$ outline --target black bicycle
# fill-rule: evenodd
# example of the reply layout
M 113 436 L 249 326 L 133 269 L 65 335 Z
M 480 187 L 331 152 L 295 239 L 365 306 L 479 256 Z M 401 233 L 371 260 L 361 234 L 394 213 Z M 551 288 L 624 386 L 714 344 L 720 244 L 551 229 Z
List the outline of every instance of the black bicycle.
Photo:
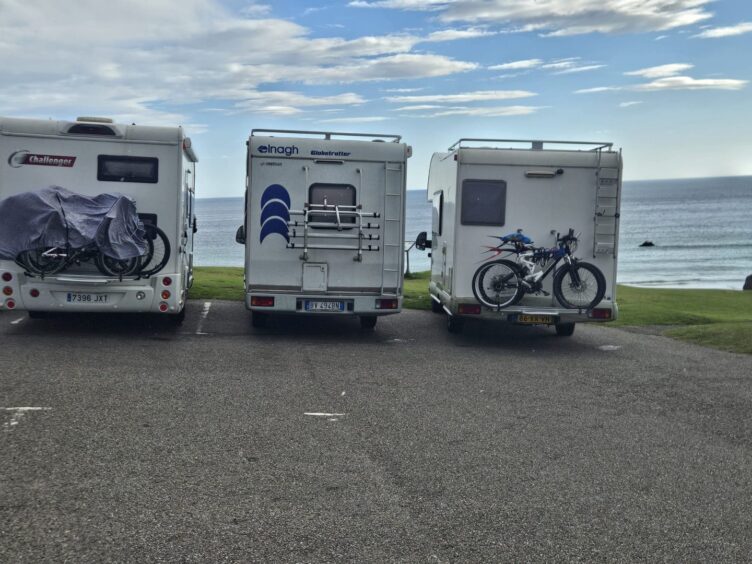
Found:
M 102 253 L 95 243 L 90 244 L 80 248 L 62 247 L 51 247 L 39 248 L 23 252 L 18 255 L 16 262 L 30 274 L 41 276 L 50 276 L 61 272 L 72 266 L 79 266 L 85 262 L 93 261 L 99 271 L 104 275 L 121 278 L 134 276 L 141 277 L 148 277 L 162 270 L 168 261 L 171 250 L 169 241 L 165 233 L 157 227 L 145 222 L 144 226 L 147 249 L 144 255 L 128 259 L 117 259 Z
M 516 233 L 499 238 L 502 243 L 491 250 L 500 254 L 505 252 L 516 255 L 517 260 L 500 259 L 483 264 L 474 274 L 472 285 L 474 295 L 481 304 L 493 309 L 502 309 L 518 303 L 526 293 L 549 295 L 542 287 L 542 281 L 551 273 L 555 271 L 553 279 L 553 292 L 558 302 L 565 308 L 589 310 L 598 305 L 605 295 L 607 279 L 595 265 L 580 260 L 572 256 L 576 250 L 578 241 L 572 228 L 564 237 L 557 234 L 557 244 L 554 248 L 535 247 L 532 240 L 525 236 L 520 228 Z M 562 266 L 556 270 L 557 265 L 562 262 Z

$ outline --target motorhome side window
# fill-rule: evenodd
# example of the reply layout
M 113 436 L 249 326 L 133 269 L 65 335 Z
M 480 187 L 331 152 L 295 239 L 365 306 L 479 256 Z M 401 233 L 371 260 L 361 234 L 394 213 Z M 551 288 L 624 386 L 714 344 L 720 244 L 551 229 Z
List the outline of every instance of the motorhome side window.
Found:
M 462 207 L 461 216 L 461 224 L 466 225 L 489 225 L 500 226 L 505 224 L 505 215 L 507 182 L 498 180 L 464 180 L 462 186 L 462 192 L 461 203 Z
M 338 206 L 340 211 L 339 220 L 339 225 L 356 224 L 356 216 L 341 213 L 345 211 L 355 211 L 356 199 L 356 190 L 354 186 L 343 184 L 328 184 L 318 183 L 310 186 L 309 193 L 309 203 L 313 206 L 312 211 L 309 215 L 309 221 L 317 223 L 331 223 L 333 228 L 337 226 L 338 220 L 335 208 L 334 206 Z M 313 213 L 313 210 L 324 208 L 317 207 L 327 205 L 327 213 Z
M 151 157 L 139 157 L 104 155 L 98 155 L 98 166 L 97 179 L 101 181 L 123 182 L 146 183 L 158 183 L 158 159 Z

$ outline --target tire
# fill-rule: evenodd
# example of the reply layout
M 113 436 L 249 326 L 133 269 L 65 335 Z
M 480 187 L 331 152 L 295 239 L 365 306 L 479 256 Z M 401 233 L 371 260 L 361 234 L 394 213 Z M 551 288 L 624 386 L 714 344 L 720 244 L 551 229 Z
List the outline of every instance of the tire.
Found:
M 186 316 L 187 304 L 185 304 L 181 311 L 177 314 L 169 315 L 169 318 L 172 323 L 176 325 L 182 325 L 184 321 Z
M 141 257 L 121 260 L 106 256 L 100 252 L 96 254 L 95 263 L 99 271 L 108 276 L 121 277 L 125 277 L 134 275 L 141 269 Z
M 16 260 L 17 264 L 23 267 L 31 273 L 42 276 L 55 274 L 61 272 L 66 267 L 67 263 L 65 258 L 59 257 L 55 258 L 45 257 L 43 253 L 48 249 L 37 249 L 29 251 L 25 251 L 19 254 Z
M 170 257 L 171 252 L 171 248 L 169 240 L 164 232 L 160 229 L 150 224 L 145 225 L 147 245 L 147 254 L 141 258 L 141 268 L 137 273 L 143 277 L 149 277 L 161 271 L 165 266 Z
M 560 323 L 555 325 L 556 334 L 560 337 L 568 337 L 573 335 L 575 328 L 576 323 Z
M 269 314 L 260 312 L 252 311 L 251 314 L 251 323 L 252 327 L 257 328 L 262 328 L 266 327 L 269 318 Z
M 431 298 L 431 310 L 433 313 L 442 314 L 444 313 L 443 304 L 442 306 L 441 302 L 435 300 L 435 299 Z
M 447 319 L 447 328 L 449 332 L 453 334 L 457 334 L 461 333 L 464 327 L 464 322 L 465 320 L 461 318 L 454 315 L 449 315 Z
M 504 259 L 483 264 L 475 273 L 472 282 L 472 288 L 475 298 L 482 304 L 492 309 L 501 309 L 515 304 L 522 298 L 524 291 L 520 279 L 518 266 L 514 262 Z
M 365 316 L 360 316 L 360 321 L 361 329 L 367 331 L 371 331 L 375 328 L 378 318 L 377 316 L 363 315 Z
M 553 285 L 554 294 L 558 302 L 564 307 L 570 309 L 591 309 L 600 303 L 605 293 L 606 287 L 605 277 L 597 267 L 589 263 L 579 261 L 559 269 L 554 276 Z M 575 283 L 572 276 L 574 271 L 579 279 L 579 284 Z

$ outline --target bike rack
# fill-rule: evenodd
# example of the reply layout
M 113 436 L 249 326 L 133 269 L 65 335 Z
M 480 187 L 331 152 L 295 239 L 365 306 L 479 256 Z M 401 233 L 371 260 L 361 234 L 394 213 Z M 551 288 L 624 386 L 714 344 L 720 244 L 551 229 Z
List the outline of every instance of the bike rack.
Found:
M 490 148 L 488 147 L 469 147 L 463 143 L 503 143 L 530 144 L 530 148 L 520 149 L 516 150 L 543 150 L 545 144 L 554 145 L 575 145 L 594 146 L 588 151 L 599 151 L 605 149 L 610 151 L 613 147 L 613 143 L 607 142 L 568 141 L 539 140 L 523 139 L 505 139 L 483 138 L 461 138 L 447 149 L 450 151 L 463 148 Z M 516 149 L 513 147 L 505 147 L 511 149 Z

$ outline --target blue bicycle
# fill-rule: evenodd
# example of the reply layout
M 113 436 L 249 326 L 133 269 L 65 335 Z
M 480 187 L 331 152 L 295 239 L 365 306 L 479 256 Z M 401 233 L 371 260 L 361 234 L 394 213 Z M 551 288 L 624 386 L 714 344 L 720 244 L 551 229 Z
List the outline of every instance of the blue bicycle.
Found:
M 535 247 L 532 240 L 523 234 L 521 229 L 515 233 L 500 237 L 500 245 L 488 249 L 497 254 L 508 253 L 516 256 L 516 261 L 500 259 L 485 263 L 474 274 L 472 287 L 475 298 L 486 307 L 498 310 L 518 303 L 526 293 L 549 295 L 542 287 L 542 281 L 553 271 L 553 292 L 556 299 L 564 308 L 590 310 L 600 303 L 606 292 L 606 279 L 602 272 L 594 265 L 580 260 L 572 256 L 576 249 L 578 240 L 572 228 L 565 236 L 557 235 L 555 248 Z M 555 269 L 563 261 L 562 267 Z

